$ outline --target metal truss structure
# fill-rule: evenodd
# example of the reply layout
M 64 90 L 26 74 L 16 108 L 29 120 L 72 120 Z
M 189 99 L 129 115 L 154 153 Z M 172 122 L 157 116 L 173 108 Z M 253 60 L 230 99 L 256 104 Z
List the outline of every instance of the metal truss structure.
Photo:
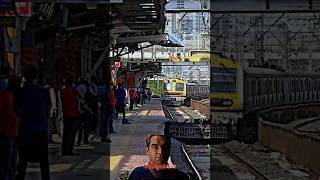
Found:
M 279 69 L 311 70 L 318 71 L 320 66 L 319 60 L 320 54 L 320 12 L 295 13 L 279 12 L 277 13 L 215 13 L 211 14 L 211 50 L 225 53 L 226 57 L 233 55 L 236 60 L 250 66 L 259 66 L 263 65 L 272 66 Z
M 169 78 L 178 78 L 186 80 L 189 82 L 196 82 L 200 84 L 209 84 L 210 80 L 210 63 L 208 62 L 162 62 L 162 75 L 163 75 Z

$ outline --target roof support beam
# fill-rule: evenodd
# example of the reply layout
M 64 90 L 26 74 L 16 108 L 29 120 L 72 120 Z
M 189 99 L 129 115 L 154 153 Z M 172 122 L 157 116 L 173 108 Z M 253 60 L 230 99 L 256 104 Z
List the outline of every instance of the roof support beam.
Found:
M 163 34 L 159 35 L 153 35 L 143 36 L 127 37 L 121 37 L 116 40 L 116 44 L 129 44 L 136 43 L 149 42 L 153 42 L 166 41 L 167 39 L 166 34 Z

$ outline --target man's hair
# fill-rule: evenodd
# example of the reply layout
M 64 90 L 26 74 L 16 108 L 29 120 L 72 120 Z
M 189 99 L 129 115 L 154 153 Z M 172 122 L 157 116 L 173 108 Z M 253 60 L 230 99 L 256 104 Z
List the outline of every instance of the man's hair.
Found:
M 65 80 L 65 85 L 68 86 L 72 86 L 73 82 L 71 78 L 69 77 L 68 76 Z
M 27 82 L 32 82 L 37 78 L 38 72 L 37 68 L 33 65 L 28 65 L 24 70 L 23 76 L 24 76 Z
M 154 136 L 158 136 L 166 138 L 165 139 L 166 144 L 170 147 L 171 147 L 171 140 L 169 136 L 163 135 L 158 135 L 150 134 L 152 135 L 148 135 L 146 138 L 146 145 L 148 149 L 150 144 L 151 138 Z

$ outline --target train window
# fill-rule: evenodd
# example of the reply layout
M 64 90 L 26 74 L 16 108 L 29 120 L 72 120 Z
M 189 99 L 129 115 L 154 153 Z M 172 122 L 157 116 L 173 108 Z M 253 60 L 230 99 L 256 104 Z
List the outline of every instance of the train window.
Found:
M 212 66 L 211 71 L 211 77 L 214 77 L 212 78 L 211 79 L 211 85 L 214 93 L 215 92 L 235 92 L 236 90 L 236 69 L 230 68 L 213 68 Z
M 164 88 L 163 90 L 168 91 L 172 91 L 172 83 L 164 83 L 163 89 Z
M 184 84 L 182 83 L 176 83 L 176 91 L 184 91 Z

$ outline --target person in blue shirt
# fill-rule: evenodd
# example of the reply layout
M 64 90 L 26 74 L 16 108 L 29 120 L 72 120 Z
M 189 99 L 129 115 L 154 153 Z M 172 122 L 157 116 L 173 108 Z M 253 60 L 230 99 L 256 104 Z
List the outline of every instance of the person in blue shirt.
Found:
M 137 167 L 130 173 L 128 180 L 133 180 L 156 179 L 162 179 L 183 180 L 190 180 L 189 176 L 183 172 L 176 169 L 175 165 L 169 165 L 168 160 L 170 155 L 170 151 L 171 143 L 170 137 L 163 135 L 149 135 L 146 139 L 146 153 L 149 157 L 149 161 L 147 165 L 143 166 Z
M 19 154 L 19 160 L 17 168 L 16 180 L 24 180 L 27 172 L 27 168 L 28 162 L 39 162 L 40 164 L 41 174 L 42 180 L 50 180 L 50 173 L 48 155 L 48 112 L 49 114 L 48 102 L 50 98 L 49 93 L 44 87 L 37 84 L 37 79 L 38 71 L 36 67 L 32 65 L 28 65 L 24 70 L 23 76 L 25 77 L 26 81 L 23 87 L 19 89 L 16 95 L 17 110 L 20 120 L 19 134 L 18 137 L 17 142 Z
M 119 82 L 117 83 L 118 87 L 116 91 L 116 117 L 118 117 L 118 112 L 123 113 L 122 125 L 123 124 L 132 124 L 128 122 L 128 121 L 125 117 L 126 98 L 126 92 L 121 83 Z

